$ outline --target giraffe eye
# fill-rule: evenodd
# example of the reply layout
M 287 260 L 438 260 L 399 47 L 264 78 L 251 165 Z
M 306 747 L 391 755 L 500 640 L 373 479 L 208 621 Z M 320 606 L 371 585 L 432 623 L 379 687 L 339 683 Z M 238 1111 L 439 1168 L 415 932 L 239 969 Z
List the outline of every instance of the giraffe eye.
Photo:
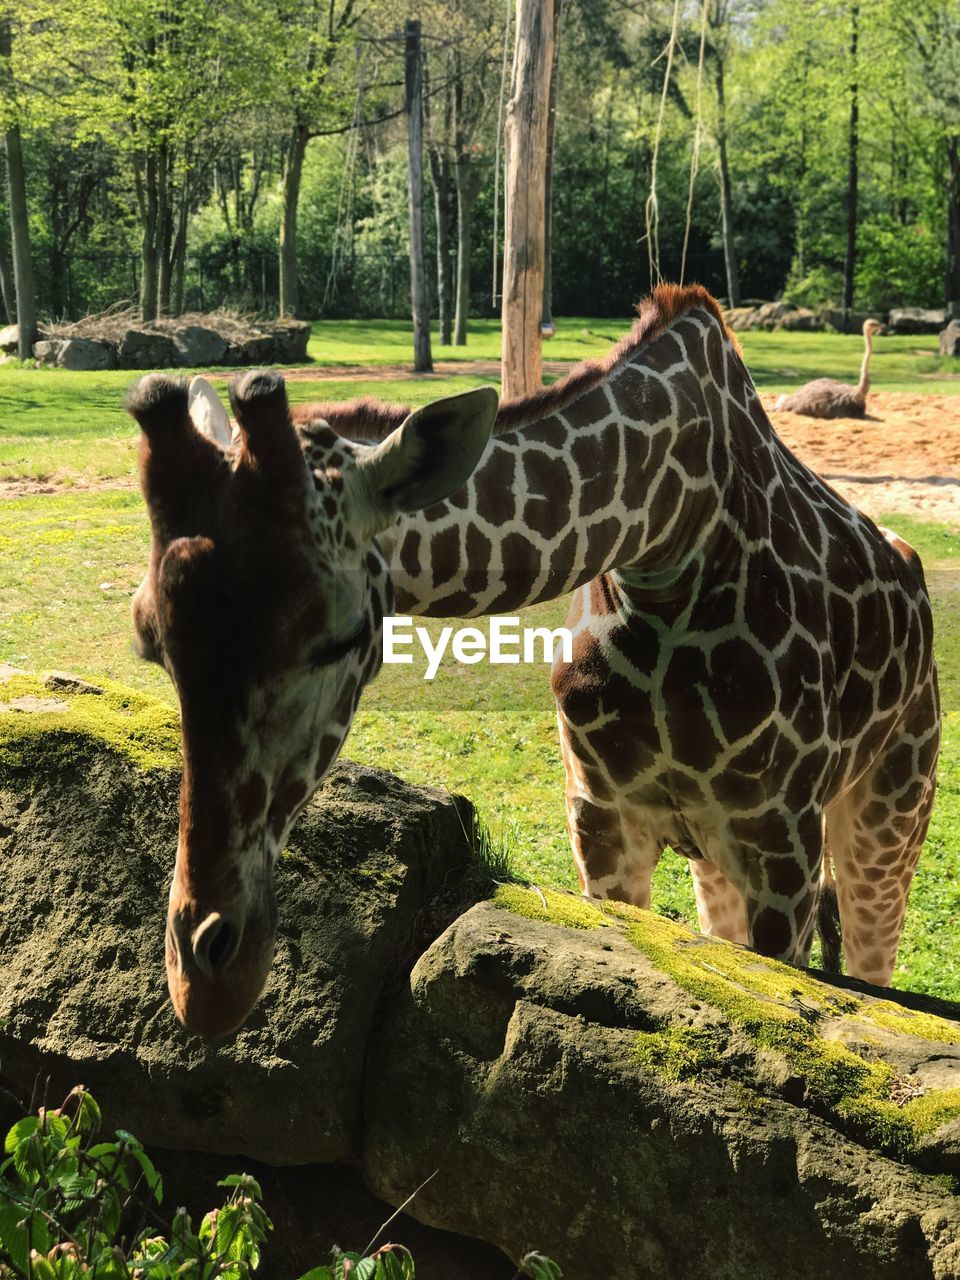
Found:
M 370 630 L 368 619 L 364 616 L 352 634 L 343 639 L 333 641 L 319 648 L 312 653 L 310 660 L 310 666 L 314 669 L 332 665 L 341 660 L 369 638 Z

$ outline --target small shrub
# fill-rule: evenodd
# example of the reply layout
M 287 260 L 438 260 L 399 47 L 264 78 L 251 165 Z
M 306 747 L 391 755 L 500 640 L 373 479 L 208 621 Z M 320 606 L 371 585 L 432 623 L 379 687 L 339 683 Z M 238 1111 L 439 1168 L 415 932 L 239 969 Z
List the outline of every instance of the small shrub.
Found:
M 114 1141 L 97 1141 L 102 1117 L 97 1103 L 83 1087 L 76 1087 L 59 1108 L 24 1117 L 10 1128 L 3 1146 L 6 1158 L 0 1166 L 0 1280 L 251 1280 L 272 1224 L 262 1206 L 262 1191 L 256 1179 L 246 1174 L 232 1174 L 216 1184 L 227 1192 L 222 1206 L 206 1214 L 195 1232 L 188 1214 L 179 1208 L 168 1222 L 159 1212 L 163 1193 L 162 1178 L 133 1134 L 117 1130 Z M 414 1260 L 405 1246 L 388 1243 L 375 1249 L 372 1241 L 363 1254 L 336 1250 L 331 1263 L 311 1269 L 301 1280 L 415 1280 Z M 524 1257 L 517 1274 L 535 1280 L 563 1280 L 558 1266 L 538 1253 Z

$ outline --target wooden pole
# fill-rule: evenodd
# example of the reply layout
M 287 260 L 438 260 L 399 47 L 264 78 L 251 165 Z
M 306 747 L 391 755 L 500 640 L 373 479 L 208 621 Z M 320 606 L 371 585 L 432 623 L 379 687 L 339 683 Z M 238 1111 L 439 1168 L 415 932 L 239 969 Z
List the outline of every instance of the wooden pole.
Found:
M 505 234 L 502 327 L 502 392 L 505 398 L 530 394 L 541 386 L 541 324 L 543 287 L 545 215 L 545 180 L 550 79 L 553 62 L 553 0 L 516 0 L 516 37 L 510 98 L 506 120 Z
M 433 367 L 431 353 L 429 303 L 424 248 L 423 223 L 422 73 L 421 44 L 421 26 L 418 20 L 407 20 L 405 32 L 405 105 L 408 133 L 409 258 L 414 345 L 414 369 L 418 372 L 431 372 Z

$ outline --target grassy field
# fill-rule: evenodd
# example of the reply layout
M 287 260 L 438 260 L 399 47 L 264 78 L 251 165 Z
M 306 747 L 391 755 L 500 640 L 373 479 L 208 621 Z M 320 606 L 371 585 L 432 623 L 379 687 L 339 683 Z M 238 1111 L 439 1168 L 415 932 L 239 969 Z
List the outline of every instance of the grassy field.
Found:
M 461 667 L 445 663 L 433 683 L 422 680 L 422 667 L 387 667 L 365 695 L 347 748 L 350 757 L 397 771 L 414 781 L 443 785 L 470 795 L 493 831 L 513 848 L 521 869 L 541 883 L 576 886 L 563 820 L 563 782 L 547 667 Z M 0 660 L 33 669 L 62 669 L 121 680 L 175 701 L 164 672 L 137 660 L 130 649 L 129 602 L 146 564 L 149 528 L 138 492 L 108 486 L 92 492 L 61 492 L 0 500 Z M 937 809 L 914 889 L 896 980 L 898 985 L 960 999 L 960 881 L 956 855 L 960 838 L 960 531 L 915 522 L 893 513 L 888 520 L 919 549 L 927 566 L 936 612 L 945 719 L 945 741 Z M 119 405 L 129 374 L 78 374 L 0 367 L 0 477 L 132 482 L 136 434 Z M 788 366 L 802 380 L 830 358 L 829 371 L 846 378 L 856 375 L 858 340 L 836 336 L 746 335 L 747 359 L 761 385 L 789 385 L 776 379 Z M 402 355 L 395 325 L 316 325 L 311 353 L 332 360 L 390 364 Z M 362 383 L 338 380 L 323 386 L 324 399 L 369 394 L 416 403 L 481 379 L 461 377 Z M 877 366 L 877 384 L 893 388 L 918 377 L 920 365 L 937 365 L 930 341 L 894 339 Z M 686 860 L 667 854 L 654 880 L 656 908 L 695 921 Z M 620 330 L 606 322 L 570 321 L 549 352 L 577 356 L 602 351 Z M 526 624 L 561 625 L 566 605 L 562 600 L 527 611 Z M 495 354 L 496 334 L 479 332 L 468 357 Z M 290 384 L 292 399 L 315 399 L 319 389 L 303 382 Z M 930 390 L 960 389 L 957 384 L 930 381 Z
M 124 371 L 79 374 L 59 370 L 23 368 L 13 364 L 0 367 L 0 479 L 55 480 L 61 484 L 115 481 L 132 484 L 135 473 L 136 432 L 122 408 L 123 393 L 137 375 Z M 856 336 L 825 334 L 806 335 L 756 332 L 741 335 L 745 358 L 757 385 L 766 390 L 786 390 L 818 375 L 857 381 L 863 340 Z M 400 323 L 387 321 L 326 321 L 314 323 L 309 353 L 321 373 L 324 366 L 401 364 L 410 362 L 410 337 Z M 960 378 L 946 358 L 938 357 L 936 338 L 879 338 L 871 375 L 877 391 L 960 392 Z M 491 382 L 491 377 L 466 374 L 455 377 L 413 376 L 382 381 L 331 377 L 322 383 L 290 382 L 289 392 L 292 403 L 370 396 L 415 405 L 445 393 Z M 559 322 L 558 335 L 544 348 L 547 359 L 576 361 L 605 352 L 629 327 L 629 322 L 571 319 Z M 435 360 L 499 359 L 499 323 L 477 320 L 467 348 L 434 348 Z M 221 370 L 212 377 L 222 393 L 232 371 Z

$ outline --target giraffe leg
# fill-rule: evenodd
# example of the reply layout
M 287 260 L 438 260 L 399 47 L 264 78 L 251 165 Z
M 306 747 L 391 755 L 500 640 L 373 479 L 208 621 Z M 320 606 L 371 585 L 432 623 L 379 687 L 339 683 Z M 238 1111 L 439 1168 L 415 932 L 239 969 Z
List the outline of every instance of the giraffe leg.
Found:
M 592 785 L 591 762 L 578 753 L 576 740 L 562 717 L 558 714 L 561 748 L 567 782 L 565 794 L 567 826 L 582 892 L 592 897 L 622 901 L 649 910 L 651 881 L 661 850 L 648 836 L 641 823 L 609 788 Z
M 722 938 L 732 942 L 744 944 L 748 942 L 748 934 L 744 896 L 724 873 L 705 859 L 691 859 L 690 866 L 697 906 L 699 925 L 703 933 Z
M 703 840 L 708 862 L 693 864 L 699 906 L 704 893 L 709 907 L 719 916 L 720 928 L 700 924 L 705 930 L 737 942 L 745 942 L 760 953 L 802 966 L 808 962 L 820 885 L 823 845 L 823 821 L 819 810 L 813 804 L 797 815 L 777 806 L 764 815 L 766 830 L 775 834 L 777 847 L 763 847 L 738 843 L 729 827 L 722 837 L 715 835 Z M 734 897 L 738 892 L 742 900 L 739 914 L 734 909 Z
M 920 697 L 917 708 L 904 721 L 854 787 L 826 809 L 826 835 L 835 868 L 846 970 L 851 975 L 879 985 L 891 984 L 912 878 L 926 834 L 934 797 L 936 757 L 939 741 L 939 720 L 931 711 L 932 696 Z

